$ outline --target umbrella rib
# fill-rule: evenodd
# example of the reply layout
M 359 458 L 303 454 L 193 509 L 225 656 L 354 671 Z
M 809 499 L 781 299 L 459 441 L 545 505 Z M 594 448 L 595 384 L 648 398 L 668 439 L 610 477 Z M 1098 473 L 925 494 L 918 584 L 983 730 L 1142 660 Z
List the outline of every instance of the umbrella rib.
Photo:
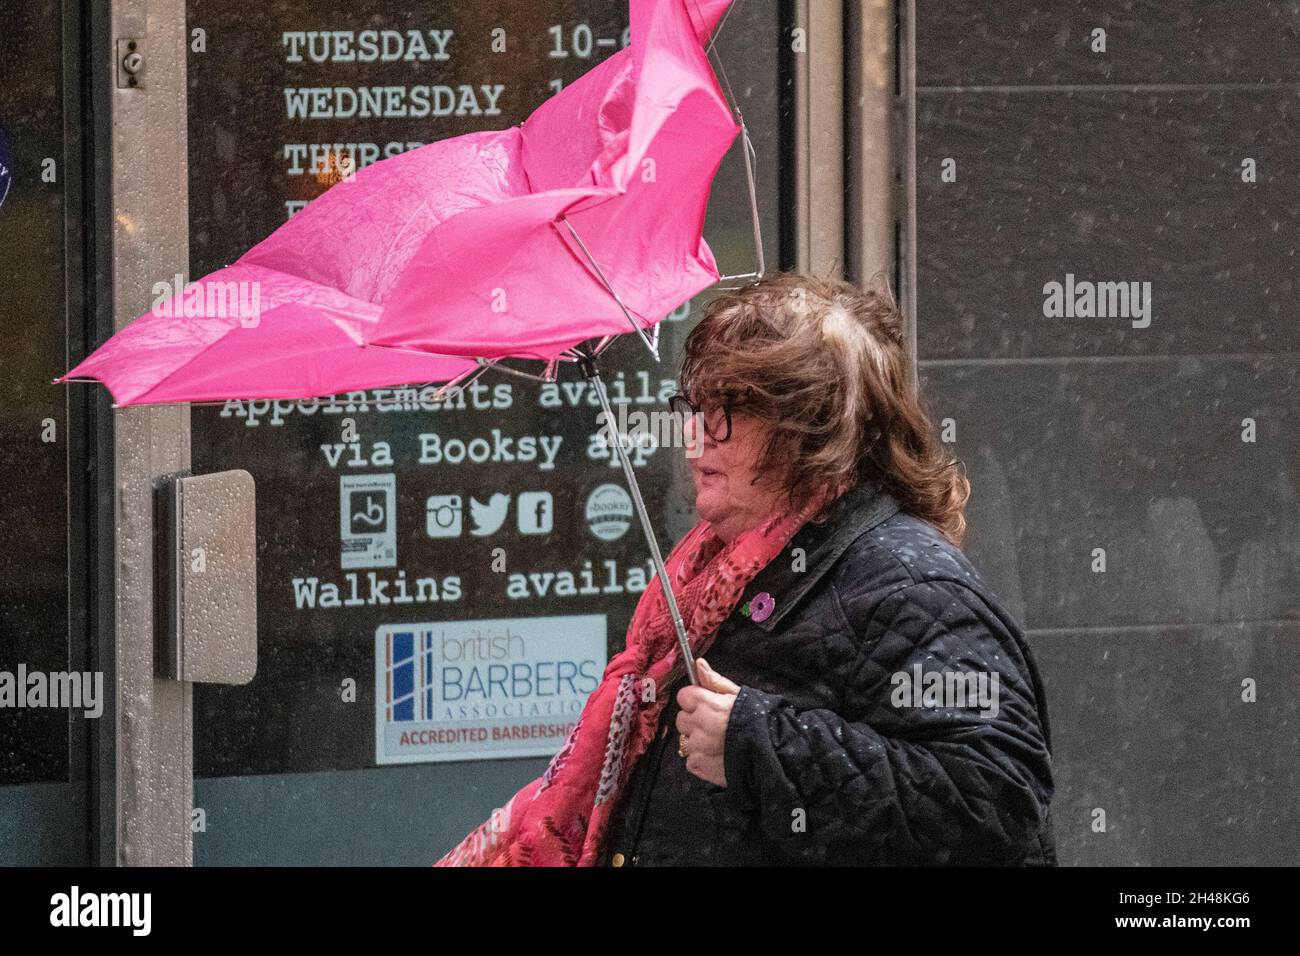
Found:
M 545 377 L 526 372 L 501 364 L 500 359 L 488 359 L 479 357 L 477 360 L 483 370 L 491 368 L 507 374 L 538 382 L 544 382 L 548 380 Z
M 657 345 L 657 333 L 655 340 L 651 340 L 646 334 L 644 330 L 637 322 L 621 298 L 609 282 L 600 267 L 567 217 L 563 215 L 559 218 L 566 225 L 604 286 L 617 303 L 634 330 L 651 353 L 656 362 L 661 361 Z
M 712 52 L 715 42 L 733 11 L 744 1 L 742 0 L 734 0 L 734 2 L 729 4 L 727 9 L 714 31 L 706 48 L 706 53 Z M 692 0 L 692 4 L 703 20 L 703 13 L 699 7 L 698 0 Z
M 756 254 L 756 272 L 721 276 L 719 281 L 730 281 L 740 279 L 762 279 L 765 273 L 765 260 L 763 251 L 761 227 L 757 201 L 754 168 L 756 161 L 756 153 L 742 115 L 740 119 L 742 142 L 742 148 L 744 157 L 749 195 L 752 227 Z
M 385 256 L 380 268 L 381 273 L 386 269 L 390 258 L 398 241 L 417 216 L 427 208 L 428 204 L 426 199 L 414 210 L 411 213 L 400 229 L 390 242 L 388 247 L 385 252 Z
M 462 389 L 487 371 L 487 367 L 483 365 L 476 365 L 458 376 L 444 383 L 439 387 L 432 400 L 440 401 L 454 389 Z
M 720 55 L 715 55 L 714 46 L 732 12 L 741 4 L 744 0 L 734 0 L 728 7 L 713 33 L 705 50 L 706 58 L 712 54 L 716 56 L 716 65 L 732 107 L 739 114 L 739 108 L 726 71 L 722 63 Z M 697 11 L 703 19 L 703 14 L 700 10 L 697 0 L 691 0 Z

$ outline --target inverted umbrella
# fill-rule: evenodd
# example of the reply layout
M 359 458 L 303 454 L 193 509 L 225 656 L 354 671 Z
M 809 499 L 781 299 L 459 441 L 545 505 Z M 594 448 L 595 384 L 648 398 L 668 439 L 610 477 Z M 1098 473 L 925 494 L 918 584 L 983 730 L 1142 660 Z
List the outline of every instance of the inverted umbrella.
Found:
M 519 126 L 442 140 L 368 166 L 335 185 L 231 265 L 186 287 L 122 330 L 57 382 L 97 378 L 110 389 L 118 405 L 239 399 L 314 397 L 359 388 L 434 382 L 461 385 L 490 367 L 552 381 L 561 363 L 575 363 L 595 386 L 640 519 L 693 683 L 695 675 L 686 632 L 596 361 L 614 336 L 631 328 L 657 357 L 658 321 L 721 277 L 702 231 L 711 182 L 726 152 L 745 126 L 718 86 L 705 47 L 731 0 L 630 0 L 630 44 L 549 99 Z M 748 136 L 744 148 L 758 261 L 756 276 L 764 271 Z M 506 359 L 543 360 L 539 375 L 504 365 Z
M 432 231 L 392 292 L 370 342 L 477 356 L 532 356 L 544 359 L 592 337 L 654 326 L 675 307 L 720 279 L 715 260 L 702 236 L 710 183 L 740 128 L 714 78 L 702 44 L 727 2 L 704 3 L 704 21 L 695 26 L 681 0 L 632 0 L 630 44 L 537 109 L 522 125 L 502 134 L 490 147 L 516 159 L 510 167 L 523 174 L 506 187 L 523 190 L 491 204 L 474 207 Z M 489 253 L 466 262 L 461 252 L 470 247 Z

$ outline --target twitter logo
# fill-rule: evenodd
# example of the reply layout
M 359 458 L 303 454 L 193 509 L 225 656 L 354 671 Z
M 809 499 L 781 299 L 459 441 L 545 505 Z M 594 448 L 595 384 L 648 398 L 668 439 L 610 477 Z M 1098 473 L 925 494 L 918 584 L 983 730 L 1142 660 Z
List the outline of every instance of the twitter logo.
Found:
M 470 512 L 473 525 L 470 533 L 476 536 L 489 536 L 501 528 L 507 516 L 510 499 L 510 495 L 503 493 L 493 494 L 486 505 L 474 498 L 470 497 Z

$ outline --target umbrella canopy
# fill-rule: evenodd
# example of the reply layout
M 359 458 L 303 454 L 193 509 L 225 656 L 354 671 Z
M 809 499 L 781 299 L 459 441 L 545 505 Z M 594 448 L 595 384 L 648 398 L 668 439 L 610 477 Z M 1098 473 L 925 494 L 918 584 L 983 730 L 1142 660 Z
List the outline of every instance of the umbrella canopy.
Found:
M 552 358 L 587 340 L 652 327 L 687 299 L 718 281 L 718 268 L 701 234 L 711 181 L 740 128 L 718 85 L 703 47 L 730 0 L 631 0 L 631 43 L 545 102 L 520 126 L 447 139 L 374 163 L 332 187 L 231 265 L 187 287 L 184 310 L 176 300 L 139 318 L 56 382 L 92 378 L 104 382 L 119 405 L 177 401 L 310 397 L 354 389 L 454 379 L 470 370 L 469 358 Z M 256 290 L 257 316 L 214 314 L 205 306 L 219 289 Z
M 697 682 L 688 638 L 612 407 L 595 361 L 611 337 L 631 329 L 642 336 L 683 302 L 722 278 L 702 233 L 710 186 L 724 155 L 742 128 L 717 83 L 704 48 L 731 0 L 630 0 L 630 44 L 551 98 L 518 127 L 446 139 L 376 163 L 339 182 L 233 264 L 159 298 L 151 311 L 128 325 L 57 382 L 91 378 L 105 383 L 119 406 L 167 402 L 316 397 L 363 388 L 458 380 L 507 358 L 544 359 L 551 378 L 558 361 L 576 362 L 595 387 L 663 588 L 691 682 Z M 760 273 L 763 265 L 749 151 L 745 152 Z
M 297 399 L 401 384 L 450 381 L 474 369 L 474 363 L 466 358 L 364 347 L 365 333 L 377 324 L 380 307 L 322 284 L 311 282 L 241 261 L 171 295 L 118 333 L 57 382 L 94 378 L 106 384 L 118 406 L 159 403 L 217 401 L 233 399 Z
M 394 288 L 370 342 L 467 355 L 548 358 L 588 338 L 629 331 L 629 318 L 616 297 L 643 329 L 656 324 L 683 302 L 719 280 L 718 268 L 702 235 L 710 184 L 740 128 L 717 83 L 702 45 L 728 4 L 670 0 L 632 0 L 630 44 L 538 108 L 525 123 L 483 144 L 493 158 L 496 175 L 467 185 L 469 193 L 487 187 L 486 201 L 432 228 Z M 470 247 L 487 253 L 467 262 L 458 252 Z

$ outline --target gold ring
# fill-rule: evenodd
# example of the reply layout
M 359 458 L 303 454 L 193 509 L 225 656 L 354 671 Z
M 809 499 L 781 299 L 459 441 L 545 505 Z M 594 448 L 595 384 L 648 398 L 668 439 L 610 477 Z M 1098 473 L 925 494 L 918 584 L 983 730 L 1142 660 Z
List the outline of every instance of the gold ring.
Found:
M 678 752 L 679 756 L 686 759 L 688 755 L 685 749 L 685 745 L 688 735 L 682 735 L 679 745 Z

